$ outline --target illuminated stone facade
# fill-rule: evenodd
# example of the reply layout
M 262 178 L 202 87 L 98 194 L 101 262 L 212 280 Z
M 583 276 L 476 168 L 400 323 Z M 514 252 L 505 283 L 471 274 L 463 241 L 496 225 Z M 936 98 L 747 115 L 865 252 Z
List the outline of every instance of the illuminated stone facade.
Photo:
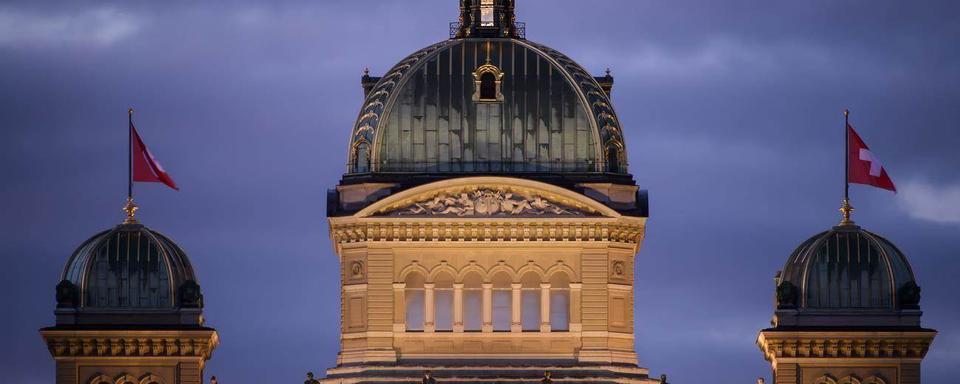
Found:
M 459 21 L 452 26 L 450 39 L 411 54 L 380 78 L 365 75 L 362 82 L 366 96 L 351 137 L 346 175 L 328 197 L 330 234 L 342 269 L 341 347 L 336 366 L 328 370 L 324 383 L 413 382 L 428 369 L 442 382 L 538 382 L 550 370 L 554 380 L 573 383 L 649 383 L 647 370 L 638 366 L 634 340 L 634 259 L 643 241 L 648 201 L 627 170 L 622 131 L 611 102 L 612 76 L 594 78 L 562 53 L 523 39 L 523 25 L 515 21 L 513 0 L 463 1 Z

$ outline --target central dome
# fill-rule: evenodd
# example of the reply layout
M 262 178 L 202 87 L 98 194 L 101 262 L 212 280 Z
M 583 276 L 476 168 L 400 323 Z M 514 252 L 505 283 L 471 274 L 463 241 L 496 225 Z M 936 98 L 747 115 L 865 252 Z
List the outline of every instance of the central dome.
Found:
M 611 86 L 612 77 L 593 78 L 580 66 L 556 50 L 518 38 L 505 37 L 475 38 L 466 37 L 447 40 L 419 50 L 401 61 L 380 79 L 365 77 L 365 82 L 374 83 L 366 87 L 366 99 L 354 128 L 349 156 L 348 175 L 395 173 L 597 173 L 626 174 L 627 170 L 620 125 L 602 81 Z

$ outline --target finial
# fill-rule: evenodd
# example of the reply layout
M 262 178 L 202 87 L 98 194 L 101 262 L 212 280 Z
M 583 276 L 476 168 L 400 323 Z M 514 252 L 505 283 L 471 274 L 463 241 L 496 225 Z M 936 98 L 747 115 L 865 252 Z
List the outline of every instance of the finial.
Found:
M 763 377 L 759 377 L 757 380 L 757 384 L 765 384 L 765 379 Z
M 610 77 L 611 75 L 611 70 L 608 66 L 608 68 L 606 68 L 605 72 L 607 77 Z
M 850 113 L 849 109 L 844 109 L 843 113 L 845 117 L 848 117 Z
M 128 113 L 131 117 L 133 115 L 134 111 L 134 109 L 132 108 L 128 108 Z
M 218 382 L 216 376 L 212 376 L 210 380 L 210 384 L 218 384 Z
M 126 214 L 126 217 L 122 224 L 137 224 L 139 223 L 135 216 L 136 212 L 139 208 L 134 202 L 132 198 L 129 196 L 123 210 Z
M 839 225 L 844 226 L 848 225 L 852 225 L 855 223 L 851 219 L 851 214 L 856 209 L 850 204 L 849 199 L 843 199 L 841 207 L 839 210 L 842 214 L 842 219 Z
M 369 68 L 367 67 L 366 66 L 363 70 L 364 77 L 365 76 L 369 76 Z

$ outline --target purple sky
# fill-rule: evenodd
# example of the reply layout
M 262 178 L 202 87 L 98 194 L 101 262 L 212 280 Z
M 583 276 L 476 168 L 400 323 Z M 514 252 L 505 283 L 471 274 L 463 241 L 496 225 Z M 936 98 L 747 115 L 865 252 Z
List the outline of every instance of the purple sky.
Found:
M 334 186 L 343 172 L 349 135 L 363 98 L 359 78 L 365 66 L 378 76 L 410 52 L 447 37 L 447 23 L 457 18 L 456 0 L 251 2 L 5 1 L 0 5 L 0 235 L 3 346 L 0 361 L 5 383 L 51 383 L 54 366 L 36 330 L 53 323 L 54 289 L 66 258 L 86 237 L 120 222 L 125 191 L 126 107 L 133 106 L 142 137 L 183 190 L 175 193 L 156 183 L 136 187 L 143 223 L 172 237 L 188 252 L 200 277 L 209 325 L 219 329 L 222 341 L 206 371 L 226 383 L 298 383 L 307 371 L 333 366 L 338 345 L 338 262 L 326 235 L 325 190 Z M 641 365 L 678 383 L 749 383 L 770 373 L 754 339 L 772 316 L 773 275 L 800 241 L 837 223 L 842 189 L 842 108 L 852 109 L 852 122 L 899 186 L 899 194 L 857 186 L 851 188 L 857 222 L 897 243 L 911 260 L 923 292 L 924 325 L 941 331 L 922 367 L 925 383 L 955 382 L 960 356 L 960 170 L 960 4 L 953 0 L 907 1 L 518 0 L 518 19 L 527 22 L 527 37 L 562 51 L 597 75 L 610 66 L 617 81 L 612 96 L 625 131 L 631 171 L 652 199 L 648 235 L 637 261 L 636 301 L 637 345 Z

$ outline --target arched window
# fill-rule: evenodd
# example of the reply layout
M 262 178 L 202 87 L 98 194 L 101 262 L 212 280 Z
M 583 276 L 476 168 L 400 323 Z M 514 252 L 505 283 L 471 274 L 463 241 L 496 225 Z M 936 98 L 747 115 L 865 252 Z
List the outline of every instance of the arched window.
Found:
M 370 148 L 369 144 L 365 141 L 360 141 L 355 147 L 355 166 L 354 173 L 365 173 L 370 171 Z
M 539 331 L 541 319 L 541 291 L 540 284 L 541 280 L 539 275 L 533 272 L 528 272 L 521 277 L 521 322 L 523 331 Z
M 492 299 L 492 305 L 493 325 L 494 331 L 510 331 L 511 326 L 512 296 L 512 289 L 511 287 L 512 281 L 509 275 L 504 272 L 499 272 L 493 276 L 492 281 L 493 286 Z
M 158 376 L 153 374 L 148 374 L 147 376 L 141 379 L 140 384 L 163 384 L 163 380 Z
M 115 380 L 115 384 L 137 384 L 138 380 L 133 376 L 129 374 L 125 374 Z
M 463 300 L 463 319 L 465 331 L 480 331 L 482 328 L 482 278 L 480 274 L 475 272 L 471 272 L 464 277 Z
M 480 99 L 483 101 L 496 101 L 498 98 L 497 94 L 496 75 L 491 72 L 486 72 L 481 75 L 480 92 Z
M 435 278 L 434 299 L 435 331 L 453 331 L 453 286 L 454 278 L 447 273 L 441 273 Z
M 614 142 L 608 143 L 606 148 L 607 166 L 607 172 L 614 173 L 621 173 L 621 165 L 620 146 Z
M 87 383 L 92 384 L 113 384 L 113 382 L 110 377 L 103 375 L 99 375 L 94 377 Z
M 501 82 L 504 75 L 501 69 L 489 62 L 489 53 L 487 64 L 482 65 L 475 70 L 473 74 L 475 84 L 475 88 L 472 100 L 483 103 L 493 103 L 502 102 L 504 99 L 501 88 Z
M 552 331 L 569 331 L 570 307 L 570 278 L 564 273 L 556 273 L 551 278 L 550 282 L 551 286 L 550 291 L 550 322 Z
M 425 315 L 424 311 L 425 307 L 424 296 L 424 277 L 418 273 L 411 273 L 406 277 L 405 284 L 405 314 L 406 330 L 411 331 L 422 331 L 424 328 Z

